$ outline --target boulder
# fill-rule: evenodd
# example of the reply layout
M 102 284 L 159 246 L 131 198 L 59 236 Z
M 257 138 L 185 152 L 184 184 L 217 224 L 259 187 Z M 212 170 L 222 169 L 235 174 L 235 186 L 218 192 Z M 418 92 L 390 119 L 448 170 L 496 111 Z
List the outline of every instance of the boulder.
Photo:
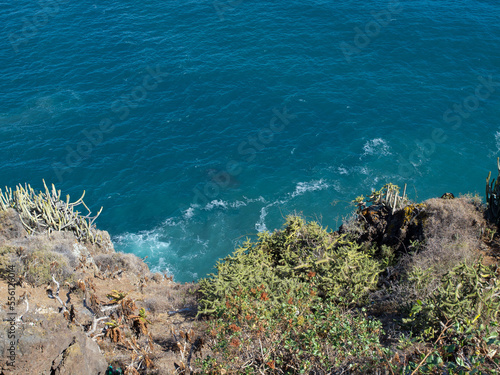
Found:
M 6 360 L 0 361 L 0 375 L 34 374 L 47 375 L 59 375 L 81 374 L 104 375 L 107 367 L 107 363 L 97 344 L 89 338 L 77 327 L 70 327 L 60 314 L 49 314 L 49 316 L 41 316 L 37 314 L 33 314 L 29 321 L 18 325 L 16 330 L 17 342 L 15 352 L 16 356 L 14 366 L 9 366 Z M 6 322 L 2 322 L 0 326 L 3 330 L 0 334 L 0 351 L 2 359 L 6 359 L 8 351 L 6 332 L 7 326 Z M 39 319 L 32 319 L 37 315 Z

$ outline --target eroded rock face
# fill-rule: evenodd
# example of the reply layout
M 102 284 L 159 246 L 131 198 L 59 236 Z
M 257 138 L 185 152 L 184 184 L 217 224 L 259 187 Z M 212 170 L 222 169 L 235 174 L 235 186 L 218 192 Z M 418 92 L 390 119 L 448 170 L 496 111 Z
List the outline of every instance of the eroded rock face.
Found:
M 87 257 L 102 254 L 111 254 L 115 252 L 114 247 L 109 234 L 107 231 L 96 230 L 97 235 L 101 238 L 100 242 L 96 244 L 78 241 L 73 232 L 67 231 L 58 232 L 54 231 L 49 234 L 46 232 L 33 235 L 29 235 L 23 225 L 18 212 L 11 208 L 6 211 L 0 210 L 0 245 L 4 244 L 8 244 L 12 246 L 37 247 L 44 247 L 48 249 L 56 247 L 66 247 L 72 251 L 76 257 L 83 256 Z M 79 249 L 73 249 L 73 243 L 78 243 Z
M 9 209 L 6 211 L 0 210 L 0 244 L 15 238 L 24 238 L 27 234 L 17 212 L 13 209 Z
M 144 348 L 153 348 L 156 369 L 154 371 L 159 374 L 174 373 L 179 354 L 164 347 L 172 340 L 170 332 L 165 332 L 164 326 L 170 327 L 173 323 L 180 330 L 186 331 L 192 327 L 194 318 L 185 312 L 186 306 L 196 306 L 195 297 L 187 289 L 160 275 L 151 275 L 148 267 L 143 260 L 132 254 L 116 253 L 108 233 L 103 231 L 97 231 L 100 239 L 99 244 L 79 241 L 71 231 L 37 233 L 33 235 L 28 234 L 15 210 L 0 211 L 0 302 L 0 326 L 0 375 L 27 374 L 57 375 L 62 374 L 89 375 L 104 375 L 109 365 L 124 368 L 131 365 L 131 348 L 101 337 L 106 332 L 105 320 L 95 321 L 97 317 L 115 318 L 110 315 L 116 311 L 109 309 L 109 292 L 116 290 L 125 292 L 133 305 L 131 314 L 138 314 L 143 307 L 151 320 L 156 323 L 149 328 L 152 336 L 141 335 L 137 342 Z M 15 325 L 15 339 L 8 338 L 10 323 L 10 306 L 6 304 L 13 288 L 9 284 L 14 285 L 15 310 L 18 320 Z M 134 332 L 133 323 L 129 321 L 123 328 L 130 338 Z M 15 353 L 14 366 L 9 366 L 11 349 Z M 74 315 L 63 313 L 61 305 L 65 305 Z M 94 335 L 98 343 L 86 335 Z M 61 300 L 53 298 L 57 293 Z M 183 287 L 183 293 L 176 290 Z
M 363 210 L 357 219 L 362 229 L 358 235 L 358 239 L 359 243 L 373 244 L 390 246 L 394 248 L 396 252 L 404 252 L 408 247 L 411 240 L 421 239 L 423 235 L 423 219 L 425 216 L 424 206 L 411 204 L 404 209 L 393 213 L 385 207 L 381 206 L 372 206 Z M 339 233 L 346 233 L 346 229 L 343 224 L 339 229 Z
M 93 340 L 89 339 L 86 335 L 81 334 L 78 336 L 73 336 L 73 339 L 69 346 L 53 361 L 51 368 L 54 375 L 89 374 L 104 374 L 107 367 L 107 363 L 98 346 Z
M 24 227 L 18 213 L 13 208 L 0 212 L 0 268 L 1 272 L 3 262 L 9 261 L 15 266 L 16 274 L 23 277 L 29 283 L 39 284 L 50 280 L 46 273 L 38 272 L 34 275 L 29 272 L 31 260 L 36 258 L 35 262 L 40 265 L 56 262 L 59 266 L 59 271 L 51 270 L 61 282 L 79 269 L 97 270 L 94 260 L 95 256 L 115 256 L 116 254 L 108 232 L 97 230 L 97 234 L 101 240 L 97 243 L 83 242 L 78 240 L 74 233 L 70 231 L 57 231 L 29 234 Z
M 68 327 L 67 323 L 56 313 L 53 317 L 43 318 L 36 322 L 32 321 L 20 324 L 17 329 L 18 343 L 15 350 L 16 355 L 14 366 L 9 366 L 4 359 L 0 364 L 0 374 L 24 375 L 29 374 L 54 375 L 65 374 L 105 374 L 107 363 L 97 344 L 78 329 Z M 2 321 L 2 327 L 0 350 L 3 359 L 7 358 L 9 348 L 5 345 L 8 341 L 5 334 L 7 325 Z

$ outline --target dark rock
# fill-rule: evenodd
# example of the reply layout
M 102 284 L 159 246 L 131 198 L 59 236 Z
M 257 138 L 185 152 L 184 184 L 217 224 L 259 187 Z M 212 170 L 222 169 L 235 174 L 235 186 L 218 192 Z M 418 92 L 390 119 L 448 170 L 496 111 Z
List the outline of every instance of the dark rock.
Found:
M 453 194 L 448 192 L 446 193 L 444 193 L 441 197 L 441 199 L 453 199 L 455 198 Z
M 363 210 L 357 219 L 363 228 L 357 239 L 358 243 L 370 245 L 375 244 L 379 246 L 385 245 L 392 247 L 398 253 L 407 251 L 411 241 L 422 239 L 423 233 L 423 223 L 426 215 L 423 204 L 411 204 L 400 210 L 393 213 L 385 206 L 371 206 Z M 344 233 L 345 229 L 341 226 L 339 233 Z

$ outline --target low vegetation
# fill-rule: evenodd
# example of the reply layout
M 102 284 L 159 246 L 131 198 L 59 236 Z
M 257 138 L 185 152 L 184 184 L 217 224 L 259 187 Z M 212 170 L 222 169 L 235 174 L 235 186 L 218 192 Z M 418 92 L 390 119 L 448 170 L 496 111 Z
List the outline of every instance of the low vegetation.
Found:
M 70 323 L 74 321 L 108 353 L 117 353 L 108 372 L 112 373 L 114 367 L 125 368 L 127 374 L 162 374 L 163 351 L 175 353 L 175 374 L 500 374 L 500 284 L 498 264 L 500 241 L 497 231 L 500 202 L 500 184 L 487 177 L 486 206 L 475 196 L 454 197 L 451 193 L 419 203 L 410 201 L 403 189 L 391 184 L 354 200 L 354 213 L 336 232 L 298 215 L 288 215 L 282 229 L 261 233 L 253 240 L 247 240 L 231 254 L 217 263 L 215 272 L 194 285 L 174 284 L 167 288 L 161 275 L 144 276 L 135 284 L 140 294 L 148 283 L 150 292 L 139 300 L 118 288 L 106 291 L 107 301 L 99 300 L 91 277 L 77 280 L 72 279 L 73 272 L 83 262 L 69 246 L 40 248 L 9 245 L 0 245 L 0 273 L 6 263 L 14 264 L 23 281 L 36 287 L 58 280 L 72 286 L 72 293 L 80 293 L 92 314 L 92 321 L 80 324 L 68 313 Z M 104 252 L 93 256 L 92 271 L 98 279 L 118 280 L 126 273 L 145 275 L 148 270 L 141 260 L 131 255 Z M 185 321 L 160 328 L 158 322 L 182 316 L 190 317 L 189 325 Z M 13 205 L 4 196 L 3 205 L 5 212 Z
M 283 228 L 272 233 L 261 233 L 255 241 L 247 241 L 231 255 L 216 264 L 217 272 L 200 281 L 200 313 L 209 318 L 209 329 L 206 343 L 211 353 L 198 362 L 198 373 L 299 374 L 371 373 L 414 374 L 494 374 L 500 372 L 499 332 L 500 284 L 496 260 L 487 262 L 480 251 L 488 233 L 490 241 L 494 236 L 492 226 L 484 220 L 485 208 L 473 197 L 454 198 L 451 194 L 417 204 L 412 202 L 393 185 L 386 185 L 379 191 L 356 199 L 357 210 L 354 217 L 337 232 L 327 230 L 315 222 L 307 222 L 299 216 L 288 216 Z

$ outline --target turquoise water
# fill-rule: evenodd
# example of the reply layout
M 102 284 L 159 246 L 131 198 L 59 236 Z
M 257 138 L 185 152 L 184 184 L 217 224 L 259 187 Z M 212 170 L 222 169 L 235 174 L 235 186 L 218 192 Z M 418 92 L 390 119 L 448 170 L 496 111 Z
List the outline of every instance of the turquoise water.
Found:
M 41 189 L 43 178 L 76 198 L 85 188 L 87 204 L 95 211 L 105 206 L 97 225 L 111 234 L 117 249 L 146 257 L 152 269 L 167 271 L 179 281 L 192 281 L 211 272 L 217 259 L 230 253 L 246 236 L 280 227 L 286 215 L 297 211 L 334 229 L 351 210 L 350 200 L 388 182 L 407 186 L 411 197 L 421 200 L 448 192 L 483 192 L 486 173 L 495 168 L 500 148 L 500 3 L 492 0 L 348 1 L 340 2 L 313 0 L 267 2 L 242 0 L 224 1 L 112 1 L 105 4 L 89 1 L 48 0 L 43 2 L 18 1 L 2 5 L 0 52 L 0 185 L 13 186 L 22 181 Z

